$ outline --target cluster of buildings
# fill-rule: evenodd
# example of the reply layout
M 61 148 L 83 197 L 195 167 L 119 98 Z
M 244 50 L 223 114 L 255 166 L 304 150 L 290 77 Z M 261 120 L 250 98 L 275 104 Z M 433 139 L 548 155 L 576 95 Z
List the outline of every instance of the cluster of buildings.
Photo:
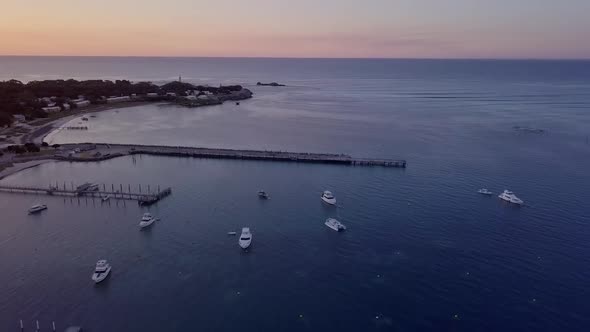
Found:
M 207 101 L 215 99 L 217 99 L 212 92 L 208 91 L 190 90 L 191 91 L 186 91 L 186 99 L 189 100 L 195 101 L 196 100 Z
M 48 114 L 53 113 L 70 110 L 72 106 L 77 108 L 81 108 L 86 107 L 90 105 L 90 101 L 86 100 L 83 96 L 78 96 L 78 99 L 71 99 L 66 102 L 59 105 L 57 101 L 58 97 L 48 97 L 40 98 L 39 101 L 43 102 L 48 105 L 42 108 L 43 111 Z

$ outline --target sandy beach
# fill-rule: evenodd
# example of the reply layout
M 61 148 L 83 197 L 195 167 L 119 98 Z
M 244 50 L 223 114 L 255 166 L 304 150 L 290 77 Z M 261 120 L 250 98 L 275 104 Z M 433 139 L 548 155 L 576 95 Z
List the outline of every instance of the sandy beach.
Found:
M 70 121 L 86 114 L 96 113 L 108 110 L 119 109 L 150 104 L 154 102 L 131 102 L 129 103 L 103 105 L 97 105 L 65 114 L 60 114 L 55 117 L 39 120 L 32 121 L 21 127 L 17 130 L 14 128 L 8 128 L 1 132 L 2 135 L 11 134 L 10 138 L 0 143 L 0 149 L 13 144 L 22 144 L 30 142 L 41 145 L 45 138 L 55 132 L 56 130 Z M 35 154 L 24 158 L 22 157 L 17 158 L 13 153 L 4 153 L 0 158 L 0 179 L 25 169 L 37 166 L 52 160 L 43 152 L 40 154 Z

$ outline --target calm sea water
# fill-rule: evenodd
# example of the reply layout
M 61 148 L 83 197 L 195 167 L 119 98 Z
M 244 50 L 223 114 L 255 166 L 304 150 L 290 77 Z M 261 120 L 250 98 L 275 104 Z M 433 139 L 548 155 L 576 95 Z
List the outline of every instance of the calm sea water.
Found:
M 523 61 L 337 60 L 116 58 L 28 58 L 0 57 L 0 79 L 97 78 L 167 81 L 182 75 L 184 81 L 209 84 L 240 83 L 254 90 L 255 97 L 237 106 L 232 104 L 189 110 L 167 105 L 135 107 L 101 113 L 88 122 L 88 132 L 62 131 L 48 138 L 53 142 L 118 142 L 346 153 L 358 156 L 408 159 L 407 170 L 280 163 L 147 157 L 123 158 L 92 164 L 49 163 L 3 179 L 3 183 L 42 185 L 57 181 L 69 185 L 88 181 L 136 187 L 172 186 L 173 195 L 149 209 L 161 219 L 151 230 L 140 232 L 137 225 L 143 210 L 131 202 L 0 194 L 0 331 L 16 331 L 19 318 L 31 329 L 34 319 L 48 327 L 54 319 L 59 327 L 76 323 L 97 331 L 236 331 L 280 330 L 285 331 L 431 331 L 585 331 L 590 329 L 588 281 L 590 277 L 589 179 L 590 159 L 590 62 Z M 525 200 L 526 206 L 518 208 L 475 193 L 483 186 L 497 193 L 507 187 Z M 97 258 L 109 258 L 114 270 L 107 282 L 95 287 L 89 279 Z M 253 248 L 245 254 L 227 233 L 247 225 L 253 230 Z M 323 189 L 333 190 L 339 202 L 339 208 L 324 207 L 318 198 Z M 322 224 L 327 217 L 336 217 L 348 226 L 346 233 L 335 233 Z M 26 209 L 35 202 L 48 203 L 49 209 L 38 216 L 27 216 Z M 288 84 L 285 88 L 255 87 L 256 81 L 276 81 Z M 514 125 L 544 129 L 545 135 L 516 132 Z M 259 201 L 255 193 L 262 187 L 271 194 L 271 201 Z

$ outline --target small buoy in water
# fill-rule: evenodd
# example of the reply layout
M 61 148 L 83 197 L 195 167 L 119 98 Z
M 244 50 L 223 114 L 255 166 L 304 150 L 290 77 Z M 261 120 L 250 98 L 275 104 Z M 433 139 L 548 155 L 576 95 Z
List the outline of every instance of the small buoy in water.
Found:
M 378 314 L 376 317 L 375 315 L 375 319 L 379 319 L 379 318 Z
M 299 318 L 303 318 L 303 314 L 301 314 L 300 313 Z
M 237 295 L 240 295 L 240 292 L 238 290 Z
M 536 298 L 534 298 L 533 297 L 532 302 L 536 302 Z
M 470 275 L 470 273 L 468 272 L 466 272 L 466 275 Z
M 457 314 L 456 313 L 453 317 L 453 319 L 458 320 L 459 319 L 459 315 Z
M 378 273 L 377 277 L 380 278 L 380 275 Z

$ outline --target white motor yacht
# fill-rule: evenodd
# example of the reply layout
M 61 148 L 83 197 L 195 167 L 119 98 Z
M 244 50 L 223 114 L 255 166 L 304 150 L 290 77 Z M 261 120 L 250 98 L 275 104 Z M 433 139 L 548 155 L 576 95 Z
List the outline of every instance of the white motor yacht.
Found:
M 269 195 L 263 190 L 261 190 L 258 192 L 258 196 L 263 199 L 269 199 Z
M 243 229 L 242 227 L 242 232 L 239 239 L 239 244 L 242 249 L 247 249 L 251 244 L 252 239 L 252 235 L 249 228 L 248 227 L 244 227 Z
M 32 206 L 31 207 L 28 211 L 29 214 L 32 214 L 37 213 L 46 209 L 47 209 L 47 205 L 41 204 L 36 204 Z
M 156 219 L 151 214 L 146 212 L 142 217 L 140 222 L 139 225 L 142 229 L 143 228 L 147 227 L 153 224 Z
M 102 281 L 107 277 L 111 270 L 111 267 L 106 260 L 99 260 L 96 265 L 96 267 L 94 272 L 92 276 L 92 280 L 96 283 L 98 283 Z
M 481 188 L 483 189 L 478 190 L 478 193 L 485 195 L 492 195 L 493 193 L 487 189 L 485 188 Z
M 337 220 L 332 218 L 328 218 L 325 223 L 325 225 L 334 230 L 339 232 L 340 231 L 346 230 L 346 226 L 345 226 Z
M 523 200 L 519 199 L 513 192 L 507 190 L 503 190 L 505 191 L 498 196 L 498 197 L 503 200 L 514 204 L 520 205 L 524 204 Z
M 331 192 L 326 190 L 327 191 L 324 191 L 321 197 L 322 200 L 326 203 L 331 205 L 335 205 L 336 203 L 336 199 Z

